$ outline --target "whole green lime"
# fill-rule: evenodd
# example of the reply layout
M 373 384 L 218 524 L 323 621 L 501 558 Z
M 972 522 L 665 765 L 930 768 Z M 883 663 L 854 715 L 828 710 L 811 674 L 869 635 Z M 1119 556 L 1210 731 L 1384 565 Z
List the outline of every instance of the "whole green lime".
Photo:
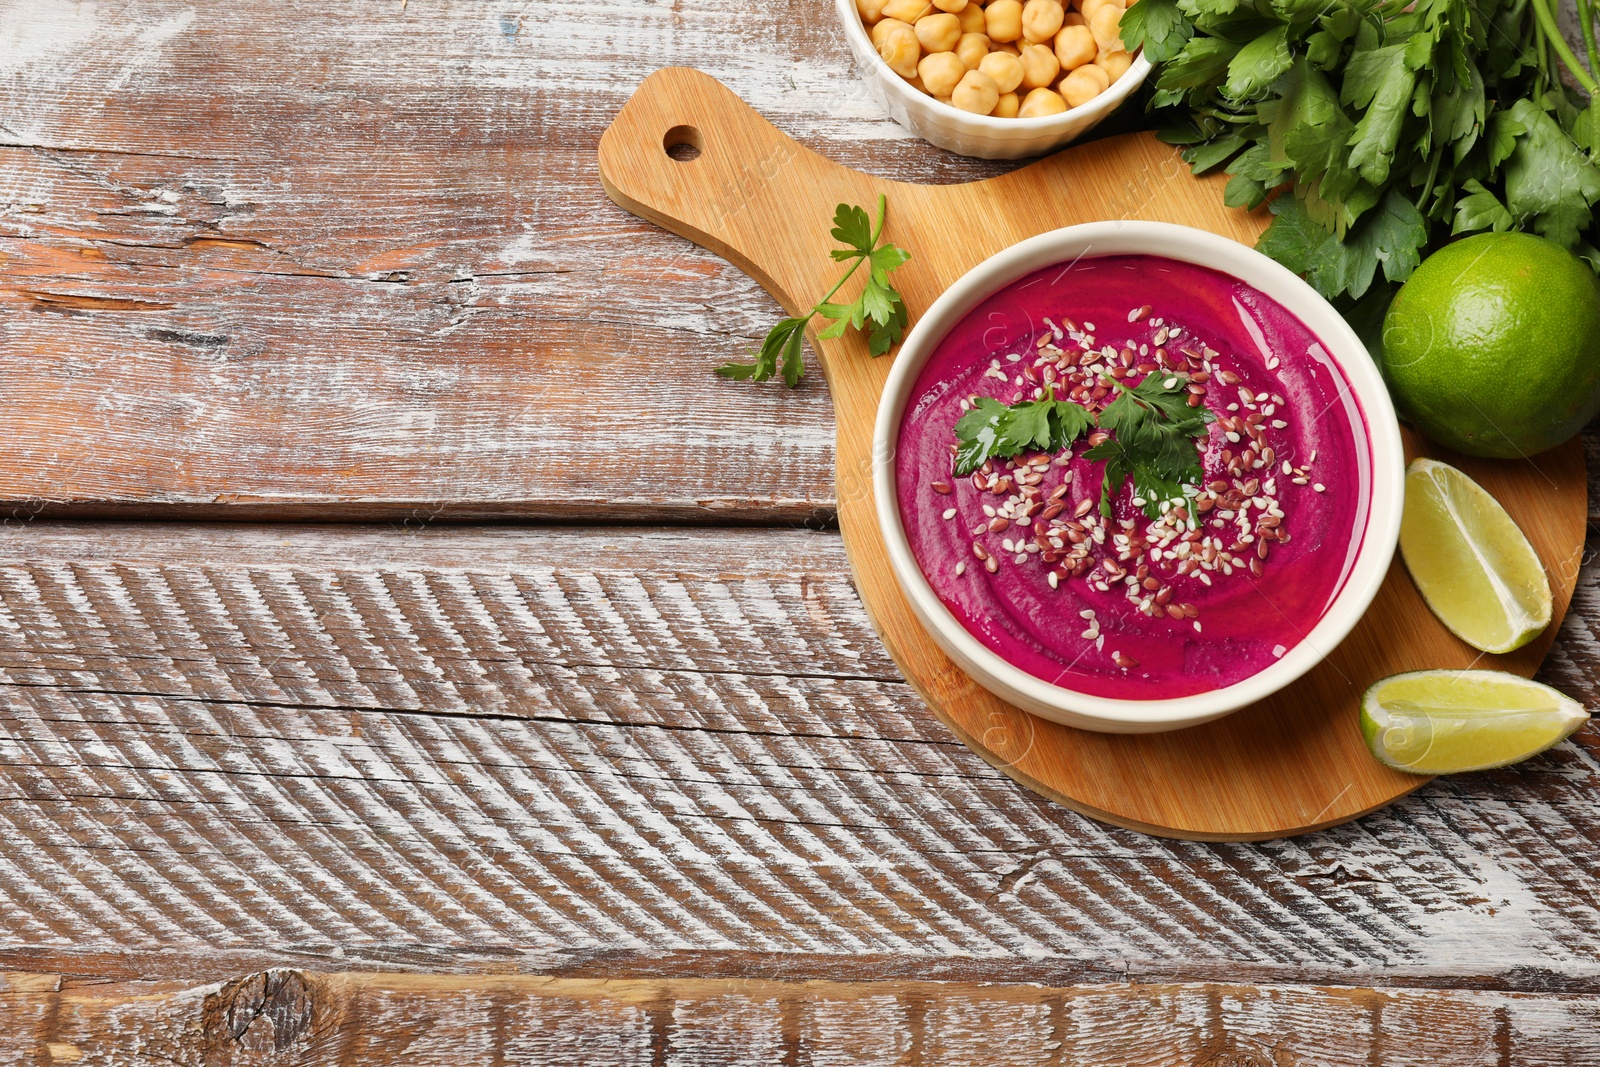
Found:
M 1559 245 L 1531 234 L 1508 232 L 1475 235 L 1450 244 L 1424 260 L 1394 298 L 1383 325 L 1383 370 L 1399 413 L 1432 440 L 1470 455 L 1510 458 L 1535 454 L 1566 441 L 1600 411 L 1600 289 L 1591 268 Z

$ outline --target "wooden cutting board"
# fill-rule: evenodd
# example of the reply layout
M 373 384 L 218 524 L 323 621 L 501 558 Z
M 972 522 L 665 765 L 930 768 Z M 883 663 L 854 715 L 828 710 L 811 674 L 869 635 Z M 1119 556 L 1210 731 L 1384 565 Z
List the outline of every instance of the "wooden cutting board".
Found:
M 1090 733 L 1024 714 L 976 685 L 928 639 L 894 581 L 875 517 L 870 455 L 875 411 L 892 359 L 872 359 L 857 336 L 811 343 L 821 359 L 836 409 L 839 521 L 861 595 L 888 650 L 934 711 L 969 746 L 1023 785 L 1094 818 L 1153 834 L 1203 840 L 1250 840 L 1291 835 L 1340 823 L 1382 806 L 1427 781 L 1388 770 L 1369 757 L 1357 728 L 1359 696 L 1371 681 L 1402 670 L 1475 666 L 1534 674 L 1558 627 L 1511 656 L 1481 655 L 1445 631 L 1423 605 L 1397 559 L 1367 618 L 1322 665 L 1276 696 L 1214 723 L 1173 733 L 1137 736 Z M 718 253 L 752 276 L 792 314 L 810 306 L 837 278 L 828 226 L 838 202 L 874 207 L 879 192 L 888 196 L 886 237 L 914 254 L 894 276 L 914 319 L 949 285 L 982 259 L 1024 238 L 1064 225 L 1107 219 L 1146 219 L 1186 224 L 1253 244 L 1267 218 L 1222 206 L 1222 178 L 1194 179 L 1175 151 L 1146 134 L 1126 135 L 1072 148 L 996 179 L 953 186 L 910 185 L 865 175 L 832 163 L 780 133 L 713 78 L 687 68 L 668 68 L 647 78 L 602 138 L 598 155 L 604 188 L 618 205 Z M 1503 503 L 1535 544 L 1550 575 L 1558 623 L 1570 600 L 1584 545 L 1587 485 L 1578 441 L 1526 462 L 1472 461 L 1408 438 L 1407 447 L 1460 465 Z

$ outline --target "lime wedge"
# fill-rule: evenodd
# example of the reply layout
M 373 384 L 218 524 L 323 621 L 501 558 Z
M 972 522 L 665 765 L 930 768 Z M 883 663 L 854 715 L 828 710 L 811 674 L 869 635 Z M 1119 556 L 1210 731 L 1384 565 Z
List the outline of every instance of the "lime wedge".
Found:
M 1554 689 L 1519 676 L 1493 671 L 1428 670 L 1393 675 L 1374 684 L 1364 694 L 1360 720 L 1368 747 L 1379 761 L 1400 771 L 1429 775 L 1481 770 L 1508 765 L 1539 753 L 1573 734 L 1589 717 L 1582 706 Z
M 1539 635 L 1549 624 L 1553 610 L 1549 583 L 1535 550 L 1501 505 L 1484 489 L 1455 467 L 1429 459 L 1416 459 L 1408 467 L 1399 547 L 1408 571 L 1430 609 L 1453 633 L 1474 647 L 1493 654 L 1513 651 Z

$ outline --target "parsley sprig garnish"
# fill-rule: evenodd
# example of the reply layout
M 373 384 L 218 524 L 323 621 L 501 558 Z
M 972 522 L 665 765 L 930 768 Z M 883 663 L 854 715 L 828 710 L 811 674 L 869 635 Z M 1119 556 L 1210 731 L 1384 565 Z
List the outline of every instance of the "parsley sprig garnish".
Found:
M 1150 373 L 1134 389 L 1115 382 L 1121 394 L 1098 415 L 1098 427 L 1115 435 L 1084 452 L 1084 458 L 1105 461 L 1100 512 L 1109 518 L 1114 500 L 1128 476 L 1133 478 L 1135 498 L 1142 501 L 1146 516 L 1158 519 L 1166 503 L 1184 499 L 1184 486 L 1198 484 L 1204 475 L 1195 439 L 1205 436 L 1215 415 L 1203 405 L 1189 407 L 1185 376 Z
M 957 444 L 955 474 L 964 476 L 973 472 L 989 459 L 1010 457 L 1030 448 L 1058 453 L 1094 426 L 1092 414 L 1084 407 L 1072 401 L 1056 399 L 1053 385 L 1048 387 L 1044 398 L 1008 406 L 992 398 L 977 398 L 974 407 L 956 423 Z
M 764 381 L 781 372 L 785 384 L 794 388 L 805 374 L 801 346 L 805 328 L 814 316 L 835 320 L 817 335 L 822 339 L 841 337 L 847 327 L 866 331 L 870 355 L 880 357 L 903 338 L 908 320 L 905 302 L 888 281 L 888 273 L 910 260 L 910 253 L 890 243 L 879 244 L 886 216 L 886 196 L 879 194 L 877 224 L 873 227 L 864 208 L 841 203 L 837 206 L 831 236 L 847 248 L 830 250 L 834 260 L 852 264 L 830 291 L 803 316 L 783 318 L 766 336 L 752 363 L 730 363 L 717 368 L 716 374 L 730 379 Z M 868 277 L 858 297 L 848 305 L 830 302 L 863 263 L 868 264 Z
M 1050 385 L 1043 398 L 1006 405 L 992 398 L 977 398 L 973 407 L 956 424 L 955 474 L 967 476 L 991 458 L 1009 458 L 1030 449 L 1059 452 L 1095 427 L 1112 435 L 1083 453 L 1084 458 L 1105 461 L 1100 510 L 1108 517 L 1126 479 L 1133 478 L 1135 495 L 1149 518 L 1158 518 L 1167 502 L 1184 499 L 1184 486 L 1197 485 L 1203 476 L 1196 440 L 1206 435 L 1215 415 L 1203 405 L 1194 407 L 1188 405 L 1187 375 L 1154 372 L 1132 389 L 1117 381 L 1119 395 L 1096 416 L 1074 401 L 1057 399 Z

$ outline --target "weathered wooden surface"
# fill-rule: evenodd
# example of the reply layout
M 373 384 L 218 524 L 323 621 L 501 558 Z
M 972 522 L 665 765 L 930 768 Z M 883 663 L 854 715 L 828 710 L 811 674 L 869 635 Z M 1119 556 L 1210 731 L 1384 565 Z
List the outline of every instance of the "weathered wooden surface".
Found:
M 144 983 L 74 986 L 49 973 L 0 974 L 0 1026 L 24 1057 L 4 1062 L 142 1067 L 149 1065 L 406 1063 L 409 1067 L 472 1067 L 510 1063 L 562 1063 L 564 1067 L 749 1064 L 861 1064 L 1143 1067 L 1165 1063 L 1235 1067 L 1356 1067 L 1578 1065 L 1600 1062 L 1589 1036 L 1600 1021 L 1600 1006 L 1590 997 L 1492 992 L 1261 987 L 1215 984 L 1051 987 L 958 984 L 672 980 L 664 981 L 338 974 L 275 970 L 202 986 Z
M 794 135 L 843 162 L 923 180 L 955 180 L 997 172 L 909 141 L 878 114 L 847 69 L 846 49 L 813 4 L 787 3 L 754 19 L 740 6 L 714 3 L 686 11 L 640 1 L 484 5 L 386 2 L 192 4 L 158 0 L 135 4 L 7 3 L 0 31 L 0 371 L 12 431 L 0 443 L 0 500 L 32 514 L 48 502 L 79 513 L 216 514 L 269 517 L 554 515 L 795 521 L 832 509 L 832 423 L 820 379 L 793 393 L 720 382 L 712 367 L 745 354 L 780 312 L 753 283 L 721 260 L 620 211 L 605 198 L 594 165 L 598 137 L 641 78 L 663 64 L 697 62 L 755 101 Z
M 834 533 L 396 529 L 32 524 L 0 536 L 0 661 L 0 968 L 202 981 L 282 963 L 321 969 L 515 970 L 580 977 L 728 976 L 1081 982 L 1126 980 L 1457 986 L 1600 993 L 1600 817 L 1592 726 L 1552 753 L 1506 771 L 1438 781 L 1380 813 L 1325 833 L 1254 845 L 1182 844 L 1100 826 L 1024 792 L 953 740 L 892 671 L 850 587 Z M 1588 571 L 1549 678 L 1592 702 L 1599 644 L 1580 618 L 1600 618 L 1600 571 Z
M 242 2 L 196 6 L 176 0 L 92 5 L 12 0 L 0 29 L 0 372 L 11 432 L 0 439 L 0 513 L 305 518 L 553 517 L 761 522 L 826 519 L 834 510 L 832 410 L 819 377 L 794 392 L 719 381 L 711 369 L 744 356 L 781 312 L 753 282 L 720 259 L 615 208 L 600 190 L 594 156 L 600 134 L 645 74 L 674 62 L 705 68 L 807 146 L 858 170 L 926 183 L 968 180 L 999 173 L 1001 165 L 957 158 L 908 139 L 863 94 L 826 8 L 792 2 L 764 9 L 761 19 L 721 0 L 685 10 L 641 0 L 503 5 Z
M 673 62 L 706 68 L 801 142 L 855 168 L 914 181 L 965 181 L 999 172 L 906 142 L 858 90 L 824 8 L 604 0 L 588 4 L 12 2 L 0 4 L 0 376 L 9 430 L 0 440 L 0 542 L 0 968 L 23 972 L 0 990 L 0 1063 L 307 1062 L 363 1052 L 360 1034 L 413 1042 L 394 1063 L 580 1062 L 546 1027 L 576 1031 L 599 1062 L 728 1062 L 822 1063 L 1071 1060 L 1106 1062 L 1217 1064 L 1595 1062 L 1592 1003 L 1600 988 L 1595 730 L 1521 768 L 1431 785 L 1387 811 L 1330 832 L 1264 845 L 1185 845 L 1107 829 L 1026 794 L 953 741 L 899 679 L 867 625 L 834 534 L 787 531 L 441 530 L 441 515 L 792 523 L 833 511 L 831 408 L 818 377 L 794 393 L 718 382 L 709 370 L 753 345 L 778 308 L 736 269 L 611 207 L 593 175 L 598 135 L 645 73 Z M 284 517 L 381 516 L 393 524 L 367 529 L 29 524 L 53 504 L 84 513 Z M 1589 571 L 1545 674 L 1592 702 L 1600 659 L 1600 576 Z M 286 965 L 347 1024 L 323 1045 L 268 1049 L 296 1020 L 290 980 L 240 977 Z M 208 996 L 242 1040 L 203 1045 Z M 460 975 L 362 978 L 314 973 L 371 969 Z M 823 988 L 737 983 L 842 979 L 871 984 Z M 642 988 L 663 1008 L 633 1028 Z

